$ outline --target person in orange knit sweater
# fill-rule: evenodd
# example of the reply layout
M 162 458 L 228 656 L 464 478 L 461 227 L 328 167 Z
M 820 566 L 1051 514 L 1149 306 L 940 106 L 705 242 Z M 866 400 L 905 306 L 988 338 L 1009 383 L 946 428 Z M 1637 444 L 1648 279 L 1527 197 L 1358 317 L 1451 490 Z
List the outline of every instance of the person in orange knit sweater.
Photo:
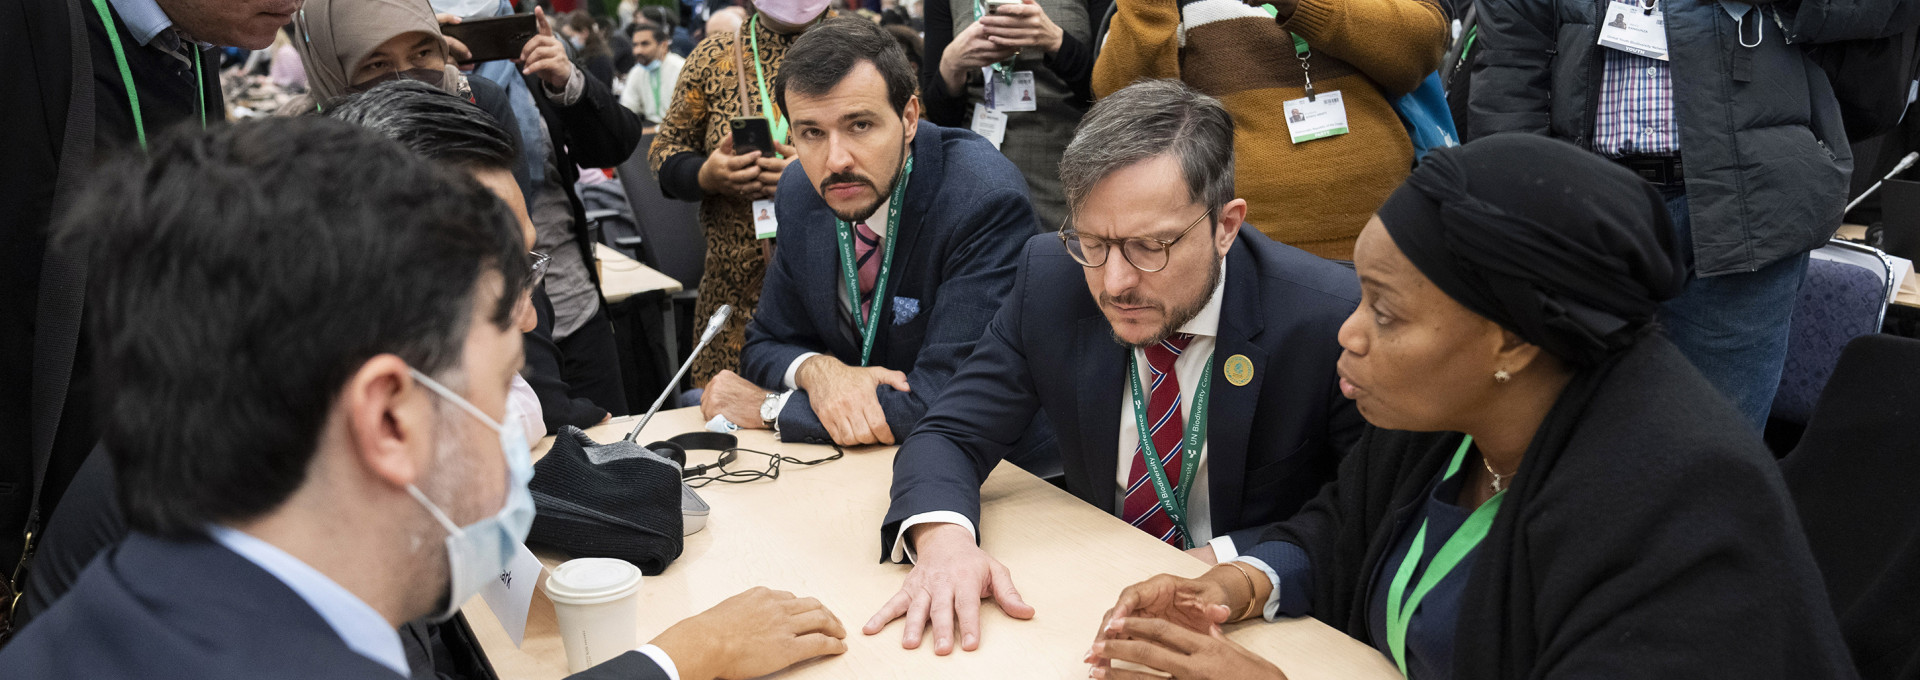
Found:
M 1444 8 L 1432 0 L 1276 0 L 1270 5 L 1249 4 L 1260 0 L 1117 0 L 1118 9 L 1093 71 L 1093 92 L 1101 98 L 1144 78 L 1174 78 L 1222 101 L 1234 118 L 1237 189 L 1250 205 L 1247 221 L 1273 239 L 1326 258 L 1351 259 L 1355 240 L 1373 212 L 1409 173 L 1414 161 L 1413 148 L 1391 102 L 1414 89 L 1438 66 L 1446 46 L 1448 20 Z

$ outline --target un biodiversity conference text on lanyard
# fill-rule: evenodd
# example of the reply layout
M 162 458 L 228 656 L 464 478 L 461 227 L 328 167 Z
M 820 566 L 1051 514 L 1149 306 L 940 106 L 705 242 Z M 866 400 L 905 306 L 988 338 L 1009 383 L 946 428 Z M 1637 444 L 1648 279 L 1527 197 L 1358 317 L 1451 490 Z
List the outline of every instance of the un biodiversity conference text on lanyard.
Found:
M 143 151 L 147 148 L 146 134 L 137 90 L 115 22 L 105 0 L 91 0 L 100 16 L 122 78 L 122 83 L 128 97 L 138 142 Z M 201 50 L 195 45 L 184 46 L 193 52 L 195 81 L 198 89 L 197 103 L 202 129 L 206 127 L 206 105 L 201 63 Z
M 870 366 L 870 356 L 877 334 L 893 257 L 899 221 L 904 202 L 904 194 L 913 166 L 913 159 L 910 155 L 904 163 L 890 197 L 884 241 L 884 254 L 874 287 L 870 311 L 863 320 L 860 310 L 860 293 L 852 224 L 836 219 L 836 231 L 841 258 L 843 277 L 856 327 L 862 336 L 861 366 Z
M 1406 636 L 1412 618 L 1425 596 L 1459 564 L 1465 556 L 1477 548 L 1487 534 L 1507 492 L 1503 490 L 1496 493 L 1472 513 L 1462 525 L 1438 550 L 1411 594 L 1403 599 L 1407 586 L 1424 550 L 1428 522 L 1424 520 L 1390 584 L 1389 596 L 1386 606 L 1386 627 L 1390 654 L 1403 675 L 1408 674 L 1406 659 Z M 1473 441 L 1470 435 L 1463 439 L 1443 478 L 1450 479 L 1457 473 Z
M 1206 360 L 1187 419 L 1187 430 L 1182 440 L 1181 482 L 1177 492 L 1172 488 L 1152 439 L 1146 399 L 1139 375 L 1138 351 L 1129 352 L 1129 372 L 1135 421 L 1149 476 L 1162 507 L 1182 536 L 1183 546 L 1188 549 L 1194 548 L 1192 534 L 1188 527 L 1187 515 L 1188 499 L 1207 434 L 1209 401 L 1213 362 L 1212 354 Z

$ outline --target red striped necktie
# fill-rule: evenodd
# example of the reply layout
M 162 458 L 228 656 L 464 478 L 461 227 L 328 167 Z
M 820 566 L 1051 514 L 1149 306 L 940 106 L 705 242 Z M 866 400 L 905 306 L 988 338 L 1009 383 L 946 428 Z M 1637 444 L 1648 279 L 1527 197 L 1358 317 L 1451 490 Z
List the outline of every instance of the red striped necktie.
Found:
M 1181 483 L 1182 443 L 1185 427 L 1180 409 L 1181 391 L 1174 364 L 1192 340 L 1192 334 L 1178 334 L 1142 349 L 1148 363 L 1151 382 L 1147 419 L 1151 425 L 1151 440 L 1158 454 L 1170 488 L 1178 489 Z M 1134 526 L 1176 547 L 1184 547 L 1184 537 L 1159 502 L 1159 496 L 1149 476 L 1144 446 L 1137 445 L 1130 470 L 1122 517 Z

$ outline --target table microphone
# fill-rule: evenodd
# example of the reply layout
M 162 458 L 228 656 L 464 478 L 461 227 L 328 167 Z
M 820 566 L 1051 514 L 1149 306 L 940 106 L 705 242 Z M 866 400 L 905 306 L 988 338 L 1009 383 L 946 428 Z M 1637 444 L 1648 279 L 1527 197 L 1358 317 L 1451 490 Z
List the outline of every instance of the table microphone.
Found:
M 700 353 L 717 334 L 732 313 L 731 305 L 722 304 L 712 315 L 697 345 L 650 408 L 623 441 L 633 442 L 639 433 L 661 407 L 668 396 L 674 393 L 677 386 Z
M 1852 210 L 1868 197 L 1881 188 L 1884 182 L 1905 171 L 1914 165 L 1916 161 L 1920 161 L 1920 150 L 1908 154 L 1900 160 L 1896 166 L 1882 180 L 1877 181 L 1845 207 L 1843 214 Z

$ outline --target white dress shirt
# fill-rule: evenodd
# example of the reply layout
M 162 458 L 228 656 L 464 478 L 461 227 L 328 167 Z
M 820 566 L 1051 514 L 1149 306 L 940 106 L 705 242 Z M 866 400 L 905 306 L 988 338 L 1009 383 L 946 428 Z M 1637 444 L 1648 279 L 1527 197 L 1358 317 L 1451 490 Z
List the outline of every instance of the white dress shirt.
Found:
M 1180 405 L 1183 422 L 1190 422 L 1193 397 L 1216 343 L 1225 279 L 1225 261 L 1221 258 L 1220 279 L 1205 307 L 1176 331 L 1194 336 L 1184 353 L 1175 360 L 1175 368 L 1182 396 Z M 1210 443 L 1203 442 L 1188 502 L 1188 528 L 1195 546 L 1204 543 L 1213 546 L 1216 561 L 1225 562 L 1238 555 L 1231 538 L 1225 535 L 1213 536 L 1210 514 L 1209 470 L 1207 453 Z M 1139 438 L 1132 408 L 1130 383 L 1124 382 L 1116 387 L 1122 394 L 1117 445 L 1116 490 L 1115 506 L 1108 510 L 1118 517 L 1123 513 L 1125 495 Z M 927 523 L 953 523 L 964 527 L 977 538 L 977 528 L 960 512 L 942 510 L 916 514 L 903 521 L 892 550 L 891 560 L 912 559 L 912 552 L 903 540 L 912 526 Z M 1143 388 L 1152 383 L 1144 350 L 1136 349 L 1132 351 L 1137 362 Z

